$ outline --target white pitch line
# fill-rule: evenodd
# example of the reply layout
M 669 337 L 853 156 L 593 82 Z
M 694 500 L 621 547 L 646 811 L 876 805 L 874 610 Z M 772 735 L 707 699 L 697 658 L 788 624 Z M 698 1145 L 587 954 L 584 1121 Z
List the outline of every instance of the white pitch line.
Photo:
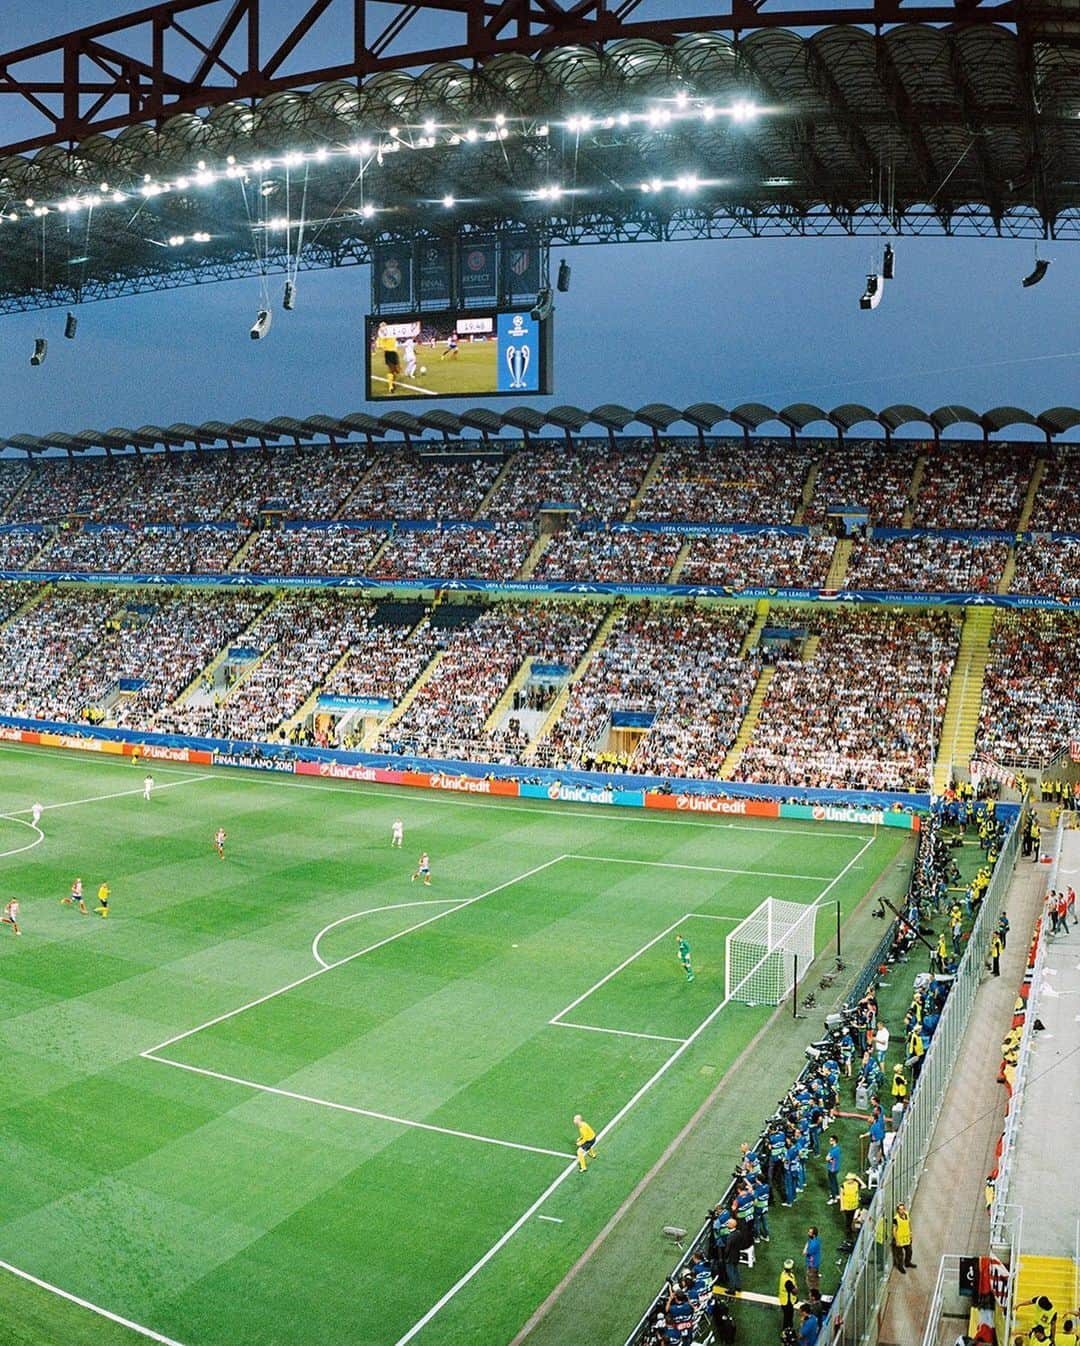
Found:
M 174 1044 L 281 995 L 322 975 L 448 916 L 558 863 L 564 857 L 556 856 L 473 897 L 462 901 L 395 934 L 391 935 L 324 967 L 320 967 L 288 984 L 172 1037 L 139 1054 L 143 1057 L 153 1058 L 154 1054 Z
M 43 811 L 51 811 L 133 795 L 142 795 L 143 789 L 141 785 L 133 789 L 52 804 L 43 806 Z M 188 776 L 180 780 L 153 786 L 153 793 L 163 790 L 213 779 L 212 775 L 204 774 L 196 776 Z M 16 814 L 31 813 L 32 809 L 13 810 L 9 816 L 14 818 Z
M 633 865 L 671 869 L 720 873 L 737 875 L 823 882 L 830 876 L 799 874 L 731 868 L 725 867 L 642 860 L 622 857 L 599 856 L 571 853 L 567 853 L 566 859 L 593 861 L 616 864 Z
M 544 1215 L 538 1215 L 538 1220 L 559 1224 L 565 1222 L 561 1219 Z
M 398 1339 L 394 1346 L 407 1346 L 441 1311 L 498 1253 L 577 1169 L 577 1161 L 567 1166 L 521 1216 L 491 1246 L 432 1306 L 411 1328 Z M 602 1141 L 612 1130 L 663 1077 L 672 1066 L 707 1029 L 727 1005 L 729 997 L 725 996 L 685 1042 L 673 1052 L 598 1133 L 597 1139 Z M 819 902 L 874 840 L 873 835 L 845 868 L 818 897 Z
M 386 1122 L 408 1128 L 432 1132 L 495 1146 L 560 1158 L 571 1159 L 574 1155 L 537 1146 L 490 1137 L 415 1120 L 360 1107 L 332 1101 L 173 1060 L 150 1053 L 141 1053 L 143 1057 L 189 1072 L 251 1089 L 301 1102 Z
M 12 814 L 0 814 L 0 817 L 27 827 L 33 830 L 36 834 L 35 839 L 23 846 L 4 852 L 0 852 L 0 859 L 11 857 L 17 855 L 35 847 L 44 841 L 44 834 L 41 829 L 34 824 Z
M 622 962 L 561 1010 L 548 1021 L 549 1025 L 557 1025 L 564 1015 L 570 1012 L 649 949 L 682 925 L 686 918 L 684 915 L 670 925 L 634 952 Z
M 321 956 L 318 950 L 321 938 L 334 928 L 351 921 L 376 912 L 396 910 L 422 906 L 455 905 L 459 899 L 430 899 L 379 906 L 350 914 L 332 922 L 319 931 L 312 943 L 311 950 L 314 958 L 325 970 L 331 966 Z
M 686 1039 L 677 1037 L 588 1025 L 570 1022 L 561 1019 L 549 1021 L 549 1026 L 556 1026 L 627 1037 L 675 1043 L 684 1043 Z
M 404 388 L 424 396 L 432 396 L 437 397 L 441 395 L 435 390 L 410 383 L 406 383 L 399 378 L 396 382 L 396 387 Z M 372 373 L 371 380 L 389 383 L 389 379 Z
M 825 887 L 815 900 L 819 905 L 832 889 L 847 873 L 873 843 L 876 839 L 876 833 L 865 842 L 859 850 L 835 877 Z
M 183 1346 L 178 1341 L 115 1313 L 33 1275 L 0 1259 L 0 1269 L 97 1315 L 165 1346 Z

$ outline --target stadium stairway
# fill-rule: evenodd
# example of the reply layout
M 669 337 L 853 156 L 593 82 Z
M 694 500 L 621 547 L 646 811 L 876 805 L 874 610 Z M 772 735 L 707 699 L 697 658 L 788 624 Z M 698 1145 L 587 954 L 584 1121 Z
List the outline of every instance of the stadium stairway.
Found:
M 1042 1294 L 1047 1296 L 1056 1307 L 1060 1316 L 1075 1307 L 1080 1268 L 1070 1257 L 1048 1257 L 1022 1254 L 1014 1297 L 1017 1306 L 1015 1328 L 1026 1335 L 1035 1323 L 1035 1311 L 1029 1302 Z
M 0 624 L 0 632 L 10 626 L 44 600 L 47 595 L 52 591 L 53 586 L 49 584 L 43 584 L 34 592 Z
M 289 737 L 296 727 L 303 724 L 307 717 L 314 711 L 319 696 L 330 679 L 335 674 L 345 665 L 352 653 L 351 644 L 334 664 L 312 689 L 308 696 L 293 716 L 283 722 L 280 727 Z
M 1004 594 L 1008 592 L 1016 569 L 1016 545 L 1010 545 L 1001 576 L 995 587 L 996 594 Z
M 739 659 L 746 659 L 750 651 L 756 647 L 769 615 L 769 601 L 765 599 L 758 599 L 755 606 L 755 618 L 742 643 L 739 653 Z
M 260 530 L 251 530 L 229 560 L 226 570 L 237 571 L 241 569 L 241 564 L 257 538 Z
M 730 779 L 737 768 L 745 749 L 749 745 L 760 717 L 768 690 L 777 670 L 775 665 L 767 665 L 761 670 L 736 737 L 724 760 L 720 773 L 721 779 Z
M 692 544 L 692 539 L 686 539 L 682 544 L 665 582 L 673 584 L 678 582 L 687 561 Z
M 916 461 L 909 487 L 908 495 L 901 521 L 903 527 L 913 527 L 914 507 L 927 465 L 927 455 L 920 455 Z
M 1038 490 L 1046 473 L 1047 461 L 1045 457 L 1040 457 L 1034 466 L 1020 514 L 1017 527 L 1017 531 L 1026 531 L 1030 523 Z
M 554 534 L 540 534 L 530 549 L 515 578 L 521 580 L 531 578 L 541 558 L 552 540 Z
M 803 663 L 810 663 L 814 658 L 822 637 L 818 634 L 811 634 L 804 641 L 800 655 L 800 658 Z
M 333 517 L 337 519 L 344 519 L 350 517 L 348 510 L 351 503 L 360 490 L 365 486 L 380 464 L 379 456 L 374 456 L 371 462 L 357 480 L 352 489 L 345 498 Z
M 270 610 L 274 606 L 284 598 L 284 591 L 277 591 L 241 631 L 232 636 L 213 657 L 180 692 L 171 704 L 175 707 L 182 707 L 191 695 L 199 689 L 207 675 L 213 676 L 227 657 L 230 648 L 235 644 L 241 643 L 243 639 Z
M 795 512 L 792 522 L 797 525 L 802 523 L 807 509 L 812 501 L 821 465 L 821 459 L 815 459 L 810 466 L 803 487 L 800 503 Z
M 0 510 L 5 517 L 10 517 L 11 511 L 29 487 L 36 474 L 35 468 L 30 468 L 25 477 L 12 494 L 3 504 Z
M 946 703 L 934 771 L 933 786 L 935 793 L 942 793 L 948 785 L 955 765 L 966 769 L 974 749 L 994 611 L 991 606 L 980 606 L 967 609 Z
M 518 456 L 518 453 L 510 453 L 506 458 L 500 470 L 491 486 L 485 494 L 475 512 L 474 518 L 479 519 L 484 518 L 490 503 L 501 488 L 512 467 Z
M 524 686 L 530 674 L 534 656 L 526 657 L 498 700 L 483 725 L 483 734 L 490 734 L 497 729 L 503 717 L 512 706 L 514 694 Z
M 435 653 L 430 661 L 389 714 L 366 735 L 361 745 L 362 751 L 372 751 L 383 732 L 402 718 L 420 691 L 433 675 L 445 655 L 445 651 L 441 650 Z
M 392 531 L 387 531 L 384 536 L 382 541 L 365 568 L 368 574 L 373 576 L 378 574 L 376 567 L 380 561 L 388 547 L 394 535 Z
M 825 580 L 825 588 L 834 590 L 841 588 L 847 573 L 853 548 L 853 538 L 839 538 L 836 544 Z
M 630 503 L 625 516 L 625 522 L 631 522 L 636 518 L 643 499 L 658 475 L 662 467 L 664 458 L 664 451 L 659 449 L 653 457 L 647 468 L 638 490 Z
M 537 748 L 549 734 L 565 710 L 573 687 L 583 677 L 596 653 L 600 650 L 623 611 L 624 603 L 623 599 L 617 599 L 598 627 L 591 642 L 563 688 L 559 692 L 548 713 L 540 723 L 523 754 L 523 760 L 527 762 L 533 760 Z

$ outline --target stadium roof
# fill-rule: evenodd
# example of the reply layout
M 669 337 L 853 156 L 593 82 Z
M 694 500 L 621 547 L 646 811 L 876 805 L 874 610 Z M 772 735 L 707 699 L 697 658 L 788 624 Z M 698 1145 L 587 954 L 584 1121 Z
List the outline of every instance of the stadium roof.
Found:
M 258 101 L 223 100 L 218 88 L 209 113 L 186 111 L 147 124 L 137 104 L 118 135 L 91 134 L 72 149 L 52 140 L 32 156 L 0 154 L 0 312 L 284 268 L 296 259 L 302 196 L 305 226 L 300 268 L 367 262 L 378 241 L 494 230 L 530 229 L 555 243 L 838 233 L 932 232 L 1080 238 L 1080 16 L 1073 3 L 956 7 L 951 26 L 904 23 L 882 30 L 839 21 L 810 35 L 774 26 L 779 16 L 759 0 L 730 31 L 613 38 L 599 48 L 535 43 L 533 54 L 507 50 L 480 65 L 441 61 L 417 75 L 384 68 L 363 82 L 336 78 L 307 91 L 279 89 Z
M 191 445 L 202 448 L 309 444 L 319 435 L 336 444 L 360 434 L 370 442 L 396 433 L 408 444 L 452 445 L 465 430 L 479 430 L 484 440 L 507 429 L 517 436 L 560 430 L 569 438 L 593 426 L 610 436 L 639 428 L 655 438 L 681 421 L 701 436 L 727 424 L 746 435 L 773 424 L 793 438 L 817 422 L 841 439 L 859 425 L 873 435 L 883 430 L 886 438 L 905 426 L 922 424 L 935 440 L 954 425 L 970 425 L 980 430 L 985 439 L 1018 425 L 1037 429 L 1050 441 L 1080 426 L 1080 408 L 1058 406 L 1034 414 L 1017 407 L 996 407 L 982 413 L 955 404 L 928 411 L 909 405 L 893 405 L 876 412 L 860 404 L 844 404 L 829 410 L 803 403 L 775 409 L 760 403 L 747 403 L 728 409 L 712 403 L 697 403 L 683 409 L 653 403 L 636 410 L 609 404 L 590 410 L 565 405 L 545 411 L 521 406 L 499 414 L 485 407 L 455 413 L 438 409 L 415 414 L 399 408 L 378 416 L 357 412 L 338 418 L 320 414 L 305 418 L 277 417 L 269 420 L 209 421 L 197 426 L 186 423 L 130 429 L 124 427 L 37 436 L 22 433 L 0 441 L 0 449 L 15 449 L 32 456 L 53 452 L 79 453 L 128 451 L 159 447 L 169 451 Z M 479 442 L 473 436 L 461 444 L 462 451 L 475 451 Z M 427 439 L 428 431 L 442 438 Z

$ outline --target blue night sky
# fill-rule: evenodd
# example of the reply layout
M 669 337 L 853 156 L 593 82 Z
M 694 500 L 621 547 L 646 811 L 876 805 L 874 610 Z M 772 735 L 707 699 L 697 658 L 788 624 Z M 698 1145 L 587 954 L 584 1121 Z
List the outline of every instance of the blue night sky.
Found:
M 579 248 L 563 252 L 574 268 L 571 292 L 557 298 L 555 401 L 579 404 L 714 401 L 726 406 L 757 399 L 778 407 L 791 402 L 941 405 L 953 401 L 980 409 L 1012 403 L 1034 410 L 1080 401 L 1079 247 L 1060 242 L 1043 246 L 1053 265 L 1042 286 L 1024 291 L 1019 284 L 1034 258 L 1031 242 L 902 238 L 897 241 L 897 273 L 876 313 L 861 313 L 857 301 L 879 242 L 871 239 L 775 240 Z M 280 312 L 280 278 L 271 278 L 276 321 L 268 340 L 252 343 L 247 334 L 260 298 L 256 278 L 84 306 L 76 342 L 60 341 L 64 314 L 55 311 L 0 318 L 0 351 L 4 372 L 0 435 L 251 416 L 339 414 L 363 408 L 362 320 L 368 304 L 369 271 L 354 267 L 333 273 L 301 273 L 296 312 Z M 55 0 L 45 7 L 6 7 L 1 43 L 6 49 L 132 8 L 119 0 Z M 45 367 L 31 370 L 27 358 L 35 335 L 51 338 Z M 4 139 L 23 128 L 15 108 L 0 103 Z M 267 0 L 267 9 L 290 13 L 290 0 Z

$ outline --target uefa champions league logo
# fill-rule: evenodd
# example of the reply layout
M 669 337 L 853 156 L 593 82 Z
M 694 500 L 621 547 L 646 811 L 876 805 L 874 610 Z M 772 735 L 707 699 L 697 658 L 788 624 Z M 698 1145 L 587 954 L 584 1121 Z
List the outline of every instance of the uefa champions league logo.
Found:
M 528 344 L 508 346 L 506 350 L 506 361 L 511 377 L 510 387 L 516 390 L 526 388 L 525 377 L 531 360 L 531 349 Z

